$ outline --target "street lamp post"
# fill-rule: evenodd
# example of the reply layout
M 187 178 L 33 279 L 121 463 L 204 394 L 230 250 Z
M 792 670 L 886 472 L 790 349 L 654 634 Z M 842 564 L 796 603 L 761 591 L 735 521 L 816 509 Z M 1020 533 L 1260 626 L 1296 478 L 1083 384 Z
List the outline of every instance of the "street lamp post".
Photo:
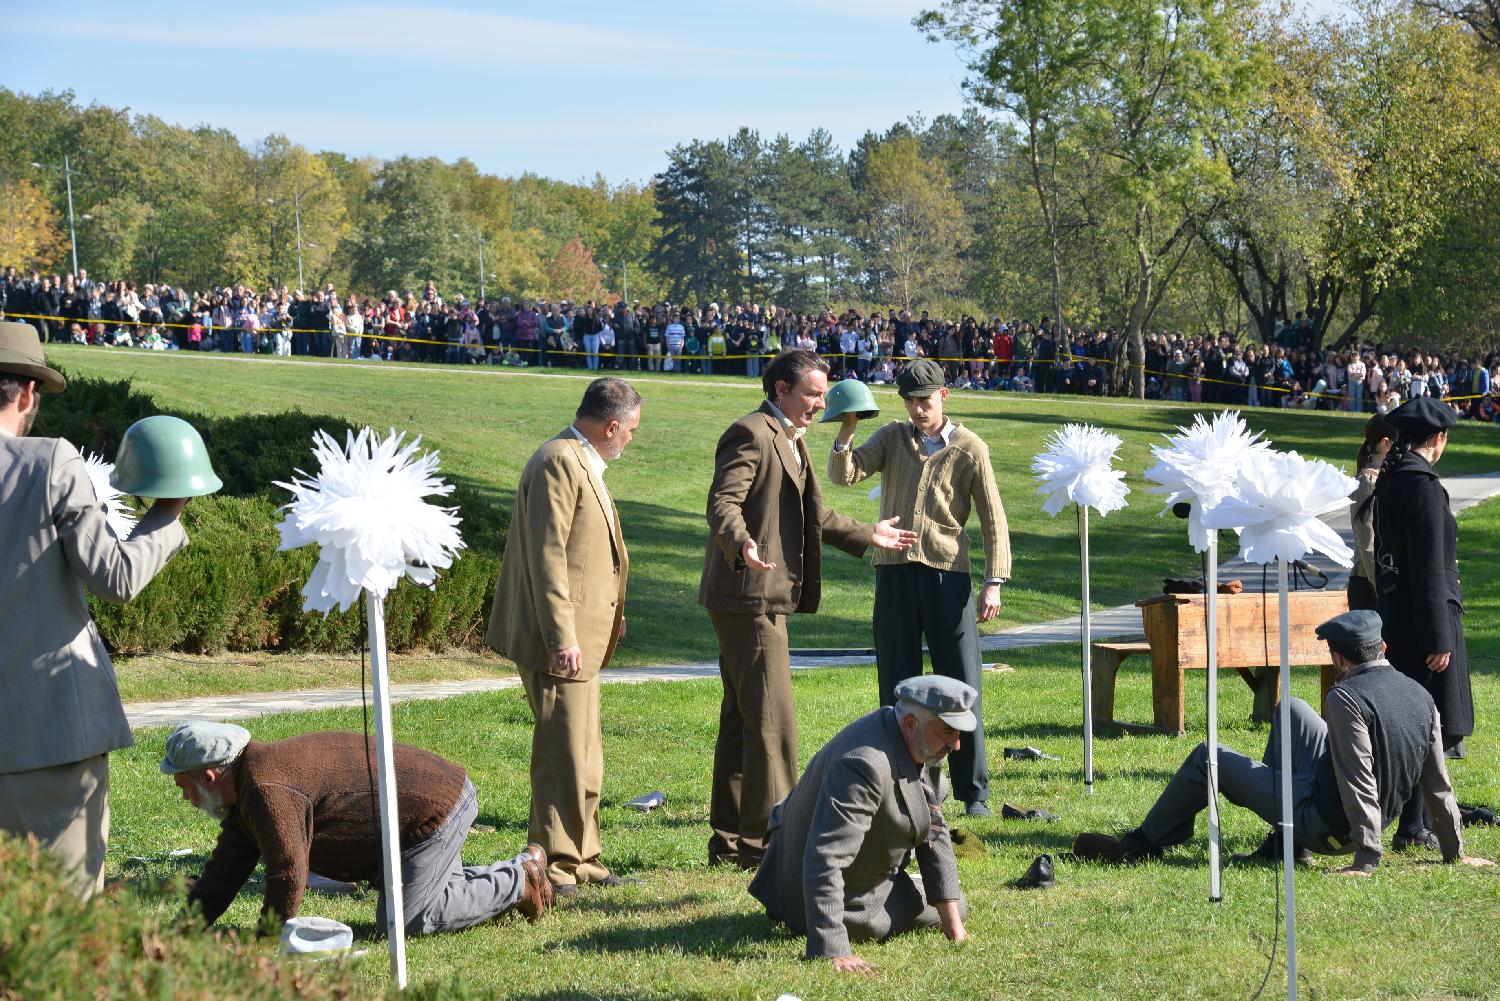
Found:
M 74 218 L 74 209 L 71 179 L 73 173 L 71 169 L 69 156 L 65 154 L 63 161 L 67 197 L 73 277 L 77 279 L 79 268 L 76 240 L 76 228 Z M 44 169 L 44 164 L 37 162 L 32 162 L 33 168 Z
M 298 279 L 299 293 L 305 293 L 303 266 L 303 260 L 302 237 L 300 225 L 300 191 L 294 193 L 294 213 L 296 233 L 298 265 Z
M 476 226 L 476 241 L 478 252 L 478 275 L 479 301 L 483 302 L 486 298 L 485 287 L 485 272 L 483 250 L 483 241 L 482 230 Z M 453 239 L 463 239 L 459 233 L 452 233 Z

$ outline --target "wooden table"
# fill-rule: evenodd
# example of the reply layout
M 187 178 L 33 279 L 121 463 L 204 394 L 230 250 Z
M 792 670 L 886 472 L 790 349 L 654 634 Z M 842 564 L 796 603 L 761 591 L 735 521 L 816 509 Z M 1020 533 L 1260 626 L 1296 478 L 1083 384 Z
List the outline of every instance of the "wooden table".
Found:
M 1200 594 L 1167 594 L 1138 601 L 1151 657 L 1154 721 L 1157 729 L 1179 735 L 1184 733 L 1184 671 L 1207 669 L 1205 596 Z M 1256 693 L 1254 719 L 1269 721 L 1279 696 L 1280 618 L 1277 594 L 1246 593 L 1217 595 L 1218 668 L 1239 670 Z M 1349 608 L 1345 591 L 1301 590 L 1289 593 L 1290 665 L 1295 666 L 1320 666 L 1323 697 L 1333 682 L 1331 659 L 1326 643 L 1315 636 L 1316 626 Z M 1258 673 L 1245 669 L 1262 668 Z

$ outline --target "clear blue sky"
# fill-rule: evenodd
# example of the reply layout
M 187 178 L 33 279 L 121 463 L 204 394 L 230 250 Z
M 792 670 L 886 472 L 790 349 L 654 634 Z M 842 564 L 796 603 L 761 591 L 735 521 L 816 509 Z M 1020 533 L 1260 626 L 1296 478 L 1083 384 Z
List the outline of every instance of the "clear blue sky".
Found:
M 601 173 L 611 181 L 644 180 L 664 167 L 666 149 L 691 139 L 727 136 L 741 125 L 800 138 L 821 125 L 846 149 L 867 130 L 884 130 L 899 119 L 961 111 L 963 67 L 951 45 L 928 43 L 909 22 L 931 0 L 790 0 L 518 3 L 453 0 L 438 4 L 302 2 L 216 3 L 77 0 L 57 6 L 19 0 L 0 0 L 5 39 L 0 84 L 23 93 L 71 89 L 81 102 L 122 106 L 185 126 L 205 124 L 231 129 L 247 144 L 277 131 L 310 148 L 386 158 L 403 154 L 471 159 L 483 171 L 504 175 L 532 172 L 571 181 Z
M 910 24 L 921 0 L 767 0 L 752 3 L 688 2 L 417 3 L 114 3 L 80 0 L 61 6 L 5 0 L 3 85 L 26 92 L 73 89 L 81 102 L 125 106 L 183 125 L 206 123 L 231 129 L 247 142 L 278 131 L 305 145 L 355 154 L 467 157 L 485 171 L 509 175 L 528 171 L 569 180 L 601 172 L 612 181 L 645 179 L 664 167 L 664 151 L 679 142 L 727 135 L 741 125 L 800 137 L 821 124 L 846 148 L 867 129 L 881 130 L 915 112 L 930 115 L 961 110 L 963 68 L 951 46 L 927 43 Z

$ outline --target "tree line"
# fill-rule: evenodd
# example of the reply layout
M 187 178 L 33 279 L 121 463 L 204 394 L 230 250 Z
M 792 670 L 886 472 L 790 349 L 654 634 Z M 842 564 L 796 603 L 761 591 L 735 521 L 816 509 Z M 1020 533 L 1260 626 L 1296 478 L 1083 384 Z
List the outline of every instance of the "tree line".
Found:
M 1120 361 L 1140 356 L 1146 330 L 1232 331 L 1270 340 L 1279 322 L 1305 315 L 1320 345 L 1336 346 L 1376 331 L 1387 341 L 1457 348 L 1493 343 L 1500 323 L 1500 52 L 1488 2 L 1362 3 L 1344 18 L 1309 19 L 1244 0 L 949 0 L 916 18 L 912 44 L 948 44 L 967 68 L 964 113 L 901 120 L 842 149 L 820 128 L 802 139 L 741 129 L 723 138 L 689 140 L 667 151 L 663 171 L 642 184 L 488 176 L 466 160 L 402 157 L 384 162 L 307 149 L 278 134 L 248 144 L 223 128 L 185 128 L 104 105 L 80 106 L 71 93 L 0 92 L 0 263 L 65 268 L 68 255 L 64 155 L 71 166 L 79 261 L 94 274 L 186 285 L 297 284 L 299 225 L 303 282 L 378 291 L 436 281 L 445 289 L 542 298 L 773 302 L 800 311 L 845 306 L 929 310 L 936 316 L 1060 317 L 1068 325 L 1118 328 Z

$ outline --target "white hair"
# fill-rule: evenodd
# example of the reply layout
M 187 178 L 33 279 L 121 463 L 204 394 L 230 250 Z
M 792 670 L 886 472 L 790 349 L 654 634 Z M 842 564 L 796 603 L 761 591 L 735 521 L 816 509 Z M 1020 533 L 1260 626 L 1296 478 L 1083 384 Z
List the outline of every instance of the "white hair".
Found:
M 937 715 L 934 711 L 923 705 L 914 701 L 902 698 L 898 701 L 895 707 L 897 717 L 899 722 L 909 717 L 915 718 L 919 725 L 924 725 Z

